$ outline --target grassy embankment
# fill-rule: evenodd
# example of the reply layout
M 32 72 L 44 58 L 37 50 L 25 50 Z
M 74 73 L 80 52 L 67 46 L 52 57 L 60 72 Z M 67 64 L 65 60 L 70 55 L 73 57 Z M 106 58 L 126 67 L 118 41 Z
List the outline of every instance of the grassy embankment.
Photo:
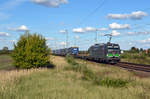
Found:
M 0 75 L 4 75 L 0 77 L 0 98 L 3 99 L 149 99 L 150 97 L 150 78 L 140 78 L 134 75 L 134 74 L 116 67 L 111 67 L 104 65 L 99 64 L 80 60 L 77 60 L 78 64 L 73 65 L 69 63 L 69 65 L 64 58 L 60 57 L 53 56 L 52 58 L 51 56 L 53 63 L 57 66 L 53 69 L 39 69 L 23 70 L 15 71 L 17 70 L 9 71 L 0 71 Z M 93 80 L 84 79 L 82 78 L 86 76 L 89 77 L 89 75 L 84 74 L 83 71 L 87 69 L 90 70 L 95 75 L 99 78 L 102 78 L 119 79 L 123 81 L 127 81 L 128 83 L 124 86 L 120 87 L 110 86 L 105 85 L 107 82 L 103 82 L 104 84 L 95 84 Z M 79 67 L 72 69 L 72 66 L 79 66 L 86 66 L 86 69 L 81 69 L 77 70 L 78 68 Z M 110 82 L 108 81 L 108 85 Z
M 125 53 L 121 55 L 121 61 L 126 62 L 136 63 L 141 64 L 150 64 L 150 58 L 147 54 L 146 56 L 145 53 L 133 53 L 125 52 Z
M 4 55 L 0 55 L 0 70 L 9 70 L 14 69 L 13 65 L 12 64 L 13 61 L 11 57 L 9 56 L 11 55 L 7 55 L 3 54 Z

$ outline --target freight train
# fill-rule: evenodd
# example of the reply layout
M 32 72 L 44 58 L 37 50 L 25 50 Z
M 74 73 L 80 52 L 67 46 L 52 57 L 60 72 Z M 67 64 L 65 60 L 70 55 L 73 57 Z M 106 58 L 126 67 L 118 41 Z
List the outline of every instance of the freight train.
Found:
M 100 62 L 106 63 L 110 63 L 112 64 L 116 63 L 120 61 L 120 53 L 121 53 L 119 44 L 112 43 L 108 42 L 109 43 L 101 43 L 93 45 L 88 49 L 88 53 L 84 54 L 79 54 L 79 48 L 77 47 L 73 47 L 62 49 L 57 50 L 53 50 L 53 54 L 56 55 L 64 56 L 67 55 L 73 55 L 74 57 L 90 60 Z
M 71 48 L 60 49 L 54 50 L 52 51 L 54 55 L 66 56 L 67 55 L 78 55 L 79 53 L 79 48 L 77 47 L 69 47 Z

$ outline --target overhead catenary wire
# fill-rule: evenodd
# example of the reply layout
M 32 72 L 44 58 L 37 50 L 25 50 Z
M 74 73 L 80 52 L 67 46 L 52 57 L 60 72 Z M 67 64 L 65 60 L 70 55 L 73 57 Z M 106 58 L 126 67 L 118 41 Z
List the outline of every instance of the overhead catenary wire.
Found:
M 109 0 L 102 0 L 104 1 L 100 0 L 98 1 L 100 1 L 98 6 L 93 10 L 83 19 L 81 19 L 83 20 L 79 22 L 78 26 L 82 25 L 84 21 L 85 21 L 91 16 L 96 13 L 99 9 L 103 7 L 106 2 L 107 1 Z M 69 34 L 67 29 L 64 30 L 67 32 L 66 35 L 66 46 L 67 48 L 69 43 L 68 40 L 69 39 L 68 34 Z M 96 44 L 97 42 L 97 29 L 95 35 L 96 35 L 95 40 Z M 101 1 L 102 1 L 102 2 L 101 3 Z M 75 45 L 76 45 L 76 44 L 75 43 Z
M 83 20 L 79 22 L 78 26 L 81 26 L 83 23 L 85 21 L 91 16 L 96 13 L 99 9 L 103 7 L 107 0 L 103 0 L 101 4 L 100 2 L 99 5 L 93 10 L 83 19 L 81 19 Z M 101 3 L 101 0 L 100 1 Z
M 82 20 L 79 24 L 80 27 L 82 25 L 84 21 L 85 21 L 91 16 L 95 14 L 99 9 L 103 7 L 107 0 L 103 0 L 101 3 L 101 0 L 100 1 L 100 2 L 98 6 L 86 16 L 83 20 L 83 22 Z M 97 43 L 97 41 L 98 37 L 97 39 L 98 34 L 97 36 L 98 29 L 97 28 L 95 32 L 95 36 L 94 40 L 95 38 L 95 43 Z

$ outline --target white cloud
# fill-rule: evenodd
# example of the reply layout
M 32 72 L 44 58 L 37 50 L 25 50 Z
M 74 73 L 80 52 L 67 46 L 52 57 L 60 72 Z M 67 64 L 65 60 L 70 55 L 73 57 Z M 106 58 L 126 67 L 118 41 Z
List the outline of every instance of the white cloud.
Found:
M 133 45 L 133 43 L 131 42 L 127 43 L 130 45 Z
M 150 43 L 150 38 L 143 40 L 139 41 L 142 43 Z
M 85 33 L 86 32 L 85 29 L 81 28 L 76 28 L 72 30 L 72 32 L 77 33 Z
M 10 40 L 10 42 L 15 43 L 18 41 L 16 40 Z
M 134 35 L 136 33 L 134 32 L 128 32 L 129 35 Z
M 8 30 L 20 32 L 24 32 L 30 30 L 26 27 L 28 26 L 22 25 L 16 28 L 8 28 Z
M 74 38 L 77 39 L 81 38 L 80 37 L 76 35 Z
M 109 29 L 107 28 L 100 28 L 97 30 L 102 31 L 107 31 Z
M 16 40 L 10 40 L 4 39 L 0 39 L 1 42 L 5 42 L 16 43 L 18 41 Z
M 59 45 L 65 46 L 66 44 L 66 42 L 60 42 Z
M 115 30 L 112 30 L 112 36 L 119 36 L 121 34 Z
M 67 4 L 68 2 L 68 0 L 31 0 L 31 2 L 41 5 L 48 7 L 58 7 L 62 4 Z
M 5 37 L 9 36 L 9 34 L 4 32 L 0 32 L 0 37 L 3 36 L 7 36 Z
M 140 11 L 136 11 L 138 12 L 132 12 L 130 16 L 131 19 L 142 19 L 143 17 L 147 16 L 147 13 Z
M 54 38 L 50 37 L 46 37 L 46 40 L 56 40 Z
M 107 31 L 109 29 L 107 28 L 97 28 L 99 29 L 92 27 L 87 27 L 83 28 L 76 28 L 72 30 L 72 32 L 77 33 L 81 33 L 90 32 L 103 31 Z
M 87 27 L 83 28 L 76 28 L 72 30 L 72 32 L 77 33 L 81 33 L 90 32 L 94 32 L 98 30 L 99 29 L 97 29 L 93 27 Z
M 128 35 L 146 35 L 150 34 L 150 31 L 145 31 L 141 32 L 128 32 Z
M 65 30 L 61 30 L 58 32 L 63 33 L 67 33 L 67 31 Z
M 127 19 L 129 16 L 126 14 L 108 14 L 107 18 L 114 19 Z
M 105 36 L 105 33 L 98 33 L 99 36 Z
M 130 29 L 130 25 L 128 24 L 124 24 L 112 23 L 113 24 L 109 24 L 109 28 L 112 29 Z
M 137 12 L 133 12 L 129 14 L 109 14 L 108 13 L 107 18 L 112 19 L 130 19 L 139 20 L 148 15 L 146 12 L 140 11 L 135 11 Z
M 47 46 L 51 45 L 49 44 L 51 43 L 46 43 Z
M 95 32 L 97 29 L 93 27 L 86 27 L 84 30 L 87 32 Z

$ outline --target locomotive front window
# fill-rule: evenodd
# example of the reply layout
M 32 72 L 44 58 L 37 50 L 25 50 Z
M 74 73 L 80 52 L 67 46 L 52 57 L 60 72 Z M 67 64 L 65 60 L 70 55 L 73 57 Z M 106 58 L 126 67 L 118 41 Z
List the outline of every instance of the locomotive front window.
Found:
M 106 46 L 111 49 L 112 48 L 114 47 L 112 46 Z
M 119 52 L 120 51 L 119 46 L 108 46 L 107 49 L 108 47 L 108 51 L 109 53 L 114 52 Z
M 119 49 L 119 46 L 114 46 L 115 49 Z

